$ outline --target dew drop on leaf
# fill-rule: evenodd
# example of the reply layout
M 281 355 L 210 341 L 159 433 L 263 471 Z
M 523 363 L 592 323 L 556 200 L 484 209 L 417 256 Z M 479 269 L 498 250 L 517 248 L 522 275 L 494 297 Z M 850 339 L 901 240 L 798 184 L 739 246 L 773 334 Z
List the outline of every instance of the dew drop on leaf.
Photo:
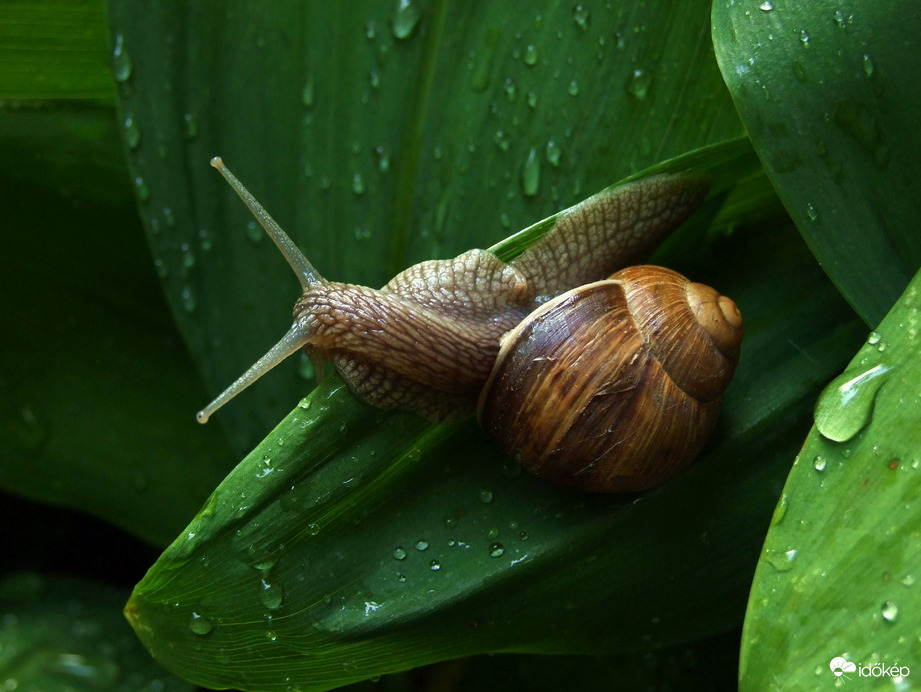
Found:
M 815 407 L 815 422 L 818 430 L 825 438 L 838 442 L 843 442 L 851 439 L 871 421 L 876 398 L 881 386 L 885 383 L 891 368 L 882 363 L 866 370 L 855 368 L 849 369 L 832 381 L 821 394 Z
M 201 635 L 205 635 L 212 631 L 213 627 L 213 623 L 209 620 L 198 614 L 193 612 L 190 617 L 189 625 L 190 629 L 194 634 Z
M 536 195 L 540 184 L 540 160 L 535 148 L 531 148 L 527 158 L 522 168 L 521 182 L 523 191 L 526 196 L 531 197 Z
M 112 59 L 113 63 L 113 74 L 117 82 L 126 82 L 131 76 L 133 66 L 131 57 L 125 46 L 123 35 L 120 34 L 116 36 Z
M 279 608 L 283 599 L 283 589 L 280 585 L 267 582 L 264 579 L 260 581 L 261 588 L 260 595 L 260 600 L 265 607 L 271 610 L 275 610 Z
M 898 606 L 893 601 L 886 601 L 882 606 L 881 613 L 884 620 L 889 623 L 893 623 L 897 620 L 899 612 Z
M 125 139 L 130 149 L 135 149 L 139 144 L 141 136 L 141 132 L 136 120 L 132 114 L 129 114 L 125 119 L 124 123 L 125 131 Z
M 417 3 L 412 0 L 397 0 L 391 17 L 393 35 L 398 39 L 403 40 L 408 39 L 414 31 L 421 17 L 421 12 Z

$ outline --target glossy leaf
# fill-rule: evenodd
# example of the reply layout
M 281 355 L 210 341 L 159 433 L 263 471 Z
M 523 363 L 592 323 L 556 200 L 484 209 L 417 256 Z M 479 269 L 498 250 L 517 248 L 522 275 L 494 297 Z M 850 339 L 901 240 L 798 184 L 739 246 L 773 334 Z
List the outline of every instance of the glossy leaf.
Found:
M 204 396 L 201 383 L 170 323 L 137 220 L 123 190 L 122 206 L 93 201 L 89 180 L 110 181 L 98 168 L 94 173 L 65 164 L 44 180 L 54 191 L 26 183 L 8 183 L 4 218 L 10 229 L 0 261 L 0 289 L 7 298 L 0 320 L 0 442 L 5 456 L 0 464 L 0 486 L 38 500 L 91 512 L 151 542 L 164 546 L 187 521 L 231 465 L 226 445 L 218 430 L 201 430 L 185 412 Z M 67 110 L 40 113 L 48 141 L 88 155 L 100 151 L 97 140 L 68 139 L 74 128 L 55 124 L 67 122 Z M 77 203 L 57 193 L 57 184 L 89 194 Z M 74 120 L 105 130 L 104 121 L 82 110 Z M 23 177 L 38 179 L 38 166 L 23 158 L 18 168 Z M 8 119 L 0 116 L 0 131 L 15 141 Z M 0 155 L 0 166 L 11 162 Z
M 748 334 L 742 365 L 728 394 L 720 435 L 703 460 L 673 482 L 640 498 L 595 497 L 565 492 L 525 475 L 484 439 L 473 422 L 433 427 L 413 416 L 388 413 L 355 403 L 338 379 L 326 383 L 300 405 L 227 477 L 200 513 L 138 585 L 125 611 L 143 641 L 166 667 L 203 685 L 255 689 L 323 689 L 437 660 L 483 652 L 604 653 L 683 642 L 718 632 L 737 624 L 764 528 L 819 383 L 841 362 L 855 336 L 849 312 L 790 233 L 772 238 L 761 234 L 726 246 L 711 240 L 706 274 L 737 301 L 746 317 Z M 711 262 L 721 247 L 734 259 L 720 269 Z M 825 366 L 817 367 L 810 354 L 822 353 Z
M 857 668 L 843 671 L 843 679 L 891 688 L 901 677 L 906 688 L 912 682 L 907 674 L 880 674 L 879 670 L 905 665 L 912 672 L 918 653 L 918 613 L 921 608 L 921 478 L 921 364 L 919 345 L 921 277 L 918 273 L 896 305 L 856 355 L 848 368 L 825 389 L 816 406 L 816 423 L 787 481 L 759 562 L 744 629 L 740 677 L 743 690 L 805 689 L 837 682 L 829 663 L 840 656 Z
M 207 162 L 218 154 L 295 239 L 324 276 L 376 286 L 413 262 L 486 246 L 640 169 L 703 145 L 738 136 L 743 132 L 715 65 L 708 36 L 709 4 L 703 1 L 681 3 L 588 2 L 576 5 L 366 0 L 358 3 L 274 2 L 270 10 L 244 1 L 217 4 L 112 2 L 110 6 L 112 42 L 130 56 L 131 72 L 119 85 L 120 111 L 143 215 L 173 313 L 212 393 L 222 390 L 286 331 L 297 292 L 296 280 L 237 199 Z M 227 409 L 219 421 L 240 453 L 250 450 L 312 385 L 305 363 L 292 359 Z
M 111 102 L 114 93 L 106 41 L 106 10 L 104 0 L 90 0 L 78 3 L 60 0 L 37 3 L 26 0 L 7 0 L 0 11 L 0 100 L 61 99 L 101 100 Z
M 120 590 L 74 579 L 48 578 L 33 573 L 18 573 L 4 578 L 0 583 L 0 676 L 6 690 L 58 690 L 62 692 L 102 691 L 107 692 L 191 692 L 192 686 L 166 673 L 148 656 L 119 615 L 117 604 L 125 597 Z
M 917 135 L 917 120 L 921 107 L 921 79 L 917 70 L 905 69 L 921 59 L 916 38 L 921 32 L 921 14 L 910 0 L 877 3 L 780 0 L 759 3 L 719 0 L 713 4 L 713 36 L 720 67 L 741 116 L 779 196 L 822 266 L 871 329 L 885 315 L 921 263 L 921 235 L 917 232 L 921 206 L 921 142 Z

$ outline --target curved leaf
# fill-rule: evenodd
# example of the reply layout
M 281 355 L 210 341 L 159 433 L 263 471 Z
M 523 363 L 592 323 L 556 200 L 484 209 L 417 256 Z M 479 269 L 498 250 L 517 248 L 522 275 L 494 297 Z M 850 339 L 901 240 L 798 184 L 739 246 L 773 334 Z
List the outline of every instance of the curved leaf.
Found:
M 921 608 L 921 591 L 916 585 L 921 565 L 921 362 L 918 340 L 921 277 L 918 273 L 898 303 L 852 360 L 848 369 L 825 389 L 816 406 L 816 423 L 794 465 L 775 513 L 756 574 L 743 633 L 740 679 L 743 689 L 807 689 L 824 679 L 829 685 L 836 680 L 829 663 L 839 655 L 859 668 L 845 673 L 849 678 L 868 677 L 863 668 L 910 666 L 917 660 L 918 613 Z M 875 674 L 875 682 L 891 687 L 893 676 Z
M 0 258 L 0 289 L 9 299 L 0 314 L 0 441 L 4 456 L 0 468 L 0 486 L 39 500 L 92 513 L 161 546 L 169 543 L 231 466 L 232 459 L 219 430 L 205 430 L 175 411 L 195 407 L 204 390 L 173 328 L 148 258 L 138 219 L 129 205 L 114 206 L 69 200 L 34 186 L 7 184 L 6 220 L 10 228 L 30 231 L 9 234 Z M 77 172 L 71 169 L 59 178 L 79 188 Z M 97 150 L 92 144 L 82 147 L 71 141 L 68 145 L 82 152 Z M 82 181 L 106 179 L 84 170 Z M 50 133 L 63 139 L 70 129 L 49 129 Z M 57 121 L 42 118 L 47 127 Z
M 921 78 L 917 70 L 905 69 L 921 60 L 916 38 L 921 32 L 921 15 L 911 0 L 878 3 L 781 0 L 758 3 L 719 0 L 713 4 L 713 36 L 719 65 L 741 116 L 779 196 L 829 276 L 871 328 L 883 318 L 921 263 L 921 237 L 916 228 L 921 209 L 921 151 L 917 134 L 917 117 L 921 109 Z
M 704 271 L 737 300 L 746 317 L 748 335 L 743 360 L 727 398 L 720 437 L 700 463 L 664 487 L 640 497 L 602 498 L 564 492 L 521 473 L 469 423 L 434 427 L 416 418 L 356 405 L 338 378 L 326 383 L 298 407 L 224 481 L 195 520 L 137 586 L 125 611 L 143 641 L 167 668 L 204 685 L 256 689 L 323 689 L 437 660 L 487 651 L 599 653 L 673 644 L 719 632 L 738 623 L 763 531 L 818 385 L 840 363 L 854 339 L 854 321 L 792 235 L 733 243 L 723 270 L 710 266 Z
M 743 133 L 714 62 L 708 35 L 709 3 L 584 2 L 577 7 L 554 2 L 531 4 L 367 0 L 360 2 L 274 2 L 269 9 L 249 3 L 110 3 L 112 45 L 120 47 L 123 67 L 118 104 L 145 221 L 172 311 L 212 391 L 221 391 L 287 329 L 297 284 L 275 251 L 207 161 L 219 153 L 327 277 L 378 286 L 410 263 L 487 245 L 594 192 L 629 173 L 694 148 Z M 308 388 L 294 359 L 260 382 L 220 418 L 238 451 L 249 451 Z

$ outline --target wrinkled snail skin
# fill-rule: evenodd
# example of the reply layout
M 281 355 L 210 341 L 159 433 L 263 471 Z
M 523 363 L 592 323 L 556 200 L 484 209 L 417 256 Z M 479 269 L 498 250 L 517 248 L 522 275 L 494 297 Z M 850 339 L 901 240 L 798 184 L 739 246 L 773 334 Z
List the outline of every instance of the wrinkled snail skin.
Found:
M 304 292 L 294 308 L 294 324 L 280 342 L 198 415 L 200 422 L 286 357 L 303 348 L 322 374 L 322 363 L 332 362 L 352 391 L 369 405 L 411 411 L 437 423 L 477 415 L 483 426 L 506 450 L 539 475 L 587 490 L 615 492 L 648 488 L 671 475 L 700 449 L 715 422 L 722 396 L 734 369 L 742 333 L 741 319 L 733 301 L 666 269 L 633 266 L 604 279 L 612 272 L 645 256 L 696 209 L 707 194 L 707 182 L 689 175 L 660 175 L 605 191 L 559 214 L 548 232 L 508 264 L 487 250 L 472 250 L 448 260 L 430 260 L 407 268 L 379 290 L 323 279 L 278 225 L 217 158 L 212 162 L 260 221 L 297 274 Z
M 478 416 L 483 429 L 529 470 L 556 483 L 594 492 L 629 492 L 647 489 L 669 479 L 696 456 L 714 428 L 725 389 L 737 363 L 742 335 L 741 317 L 733 301 L 662 267 L 641 266 L 628 268 L 607 279 L 573 289 L 541 307 L 504 338 L 496 365 L 480 397 Z

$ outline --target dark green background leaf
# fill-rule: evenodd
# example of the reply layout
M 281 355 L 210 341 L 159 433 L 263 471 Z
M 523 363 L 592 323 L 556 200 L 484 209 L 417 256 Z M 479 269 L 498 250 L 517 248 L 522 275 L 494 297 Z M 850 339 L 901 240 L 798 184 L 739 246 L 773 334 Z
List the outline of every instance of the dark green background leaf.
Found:
M 193 686 L 166 673 L 147 655 L 119 615 L 118 604 L 126 597 L 123 591 L 89 582 L 58 577 L 50 578 L 30 573 L 21 573 L 4 577 L 0 584 L 0 676 L 6 690 L 37 690 L 63 692 L 80 692 L 94 690 L 110 690 L 114 692 L 191 692 Z
M 917 232 L 921 205 L 921 140 L 917 132 L 921 103 L 921 72 L 910 67 L 921 63 L 921 14 L 913 1 L 875 2 L 792 0 L 759 3 L 718 0 L 713 5 L 714 43 L 721 70 L 750 136 L 781 199 L 828 275 L 871 328 L 881 320 L 921 264 L 921 233 Z
M 88 511 L 161 546 L 166 544 L 186 523 L 233 462 L 218 430 L 203 430 L 184 414 L 206 395 L 173 326 L 152 267 L 125 179 L 125 168 L 118 165 L 113 112 L 93 106 L 54 104 L 35 110 L 0 113 L 0 133 L 4 146 L 0 155 L 7 227 L 22 231 L 8 234 L 0 258 L 0 289 L 7 298 L 0 322 L 0 440 L 5 456 L 0 468 L 0 486 L 40 500 Z M 76 163 L 92 159 L 96 166 Z

